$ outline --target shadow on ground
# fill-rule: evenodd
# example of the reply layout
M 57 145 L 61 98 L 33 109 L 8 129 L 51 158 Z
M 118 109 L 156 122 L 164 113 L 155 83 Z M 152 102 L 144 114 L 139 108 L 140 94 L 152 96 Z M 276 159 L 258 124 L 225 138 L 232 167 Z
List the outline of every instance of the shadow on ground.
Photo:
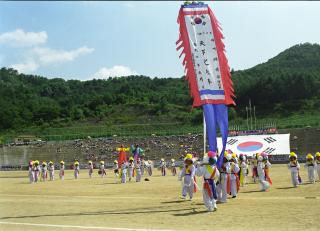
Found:
M 208 211 L 206 210 L 197 211 L 194 209 L 190 209 L 192 210 L 186 213 L 184 213 L 172 214 L 175 216 L 187 216 L 201 214 L 208 213 Z
M 71 213 L 49 214 L 30 215 L 14 216 L 0 217 L 0 220 L 9 219 L 16 219 L 33 218 L 54 217 L 59 217 L 86 216 L 107 215 L 120 215 L 127 214 L 125 215 L 138 214 L 160 213 L 176 212 L 180 212 L 182 211 L 181 207 L 180 209 L 171 208 L 173 209 L 168 208 L 168 206 L 159 206 L 159 207 L 137 208 L 133 209 L 119 210 L 111 210 L 103 211 L 87 212 Z M 184 208 L 183 211 L 191 211 L 186 214 L 187 215 L 197 214 L 199 212 L 195 212 L 193 208 Z M 179 214 L 174 214 L 172 215 L 176 216 Z
M 188 201 L 186 200 L 176 200 L 174 201 L 168 201 L 160 202 L 164 204 L 178 203 L 182 203 Z
M 288 187 L 277 187 L 276 189 L 284 190 L 288 189 L 292 189 L 296 187 L 290 186 Z
M 242 193 L 250 193 L 263 192 L 260 190 L 251 190 L 253 191 L 249 191 L 241 192 Z

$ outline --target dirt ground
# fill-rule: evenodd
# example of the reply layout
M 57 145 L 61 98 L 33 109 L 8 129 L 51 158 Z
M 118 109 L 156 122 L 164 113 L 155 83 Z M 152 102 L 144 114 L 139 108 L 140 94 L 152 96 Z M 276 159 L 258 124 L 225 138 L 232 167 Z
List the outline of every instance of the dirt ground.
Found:
M 202 199 L 202 192 L 197 192 L 193 201 L 179 199 L 181 192 L 181 184 L 176 177 L 169 175 L 163 177 L 155 170 L 155 175 L 148 181 L 119 184 L 109 169 L 106 178 L 100 178 L 96 171 L 93 179 L 88 178 L 87 170 L 80 170 L 80 179 L 76 180 L 73 179 L 72 171 L 66 171 L 66 176 L 64 181 L 59 180 L 29 184 L 26 172 L 0 172 L 0 230 L 49 230 L 187 230 L 291 230 L 320 230 L 319 218 L 320 214 L 320 181 L 313 184 L 306 183 L 307 179 L 306 172 L 303 168 L 301 174 L 304 184 L 297 188 L 292 188 L 289 171 L 285 165 L 273 165 L 271 171 L 273 185 L 269 192 L 259 192 L 259 184 L 252 184 L 250 178 L 248 186 L 242 187 L 237 199 L 229 199 L 227 204 L 218 204 L 218 211 L 211 213 L 206 212 Z M 201 187 L 201 181 L 199 177 L 197 182 Z

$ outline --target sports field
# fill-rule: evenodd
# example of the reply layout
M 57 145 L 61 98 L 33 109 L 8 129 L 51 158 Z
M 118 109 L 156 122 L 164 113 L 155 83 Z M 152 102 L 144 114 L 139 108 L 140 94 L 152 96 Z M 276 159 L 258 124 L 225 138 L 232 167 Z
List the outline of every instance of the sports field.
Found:
M 319 218 L 320 214 L 320 182 L 313 184 L 305 183 L 297 188 L 291 188 L 290 174 L 285 165 L 273 165 L 271 171 L 273 185 L 269 192 L 260 192 L 258 184 L 251 183 L 241 189 L 237 199 L 229 199 L 227 204 L 219 204 L 216 212 L 208 213 L 203 205 L 201 192 L 197 192 L 193 201 L 184 201 L 180 199 L 181 184 L 176 177 L 169 175 L 162 177 L 157 170 L 150 180 L 138 183 L 132 182 L 125 184 L 116 183 L 113 173 L 109 170 L 106 178 L 100 178 L 96 171 L 93 179 L 88 178 L 87 170 L 80 170 L 80 179 L 76 180 L 73 179 L 72 171 L 66 171 L 65 181 L 43 182 L 35 184 L 28 184 L 27 172 L 0 172 L 0 230 L 107 230 L 247 230 L 320 230 Z M 301 174 L 302 178 L 306 183 L 306 171 L 302 168 Z M 199 177 L 197 182 L 201 187 L 201 181 Z

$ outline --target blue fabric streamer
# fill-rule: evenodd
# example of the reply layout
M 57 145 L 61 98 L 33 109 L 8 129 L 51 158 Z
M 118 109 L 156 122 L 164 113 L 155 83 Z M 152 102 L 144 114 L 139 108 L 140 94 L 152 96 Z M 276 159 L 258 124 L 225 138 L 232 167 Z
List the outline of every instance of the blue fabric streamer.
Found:
M 207 180 L 210 187 L 211 187 L 212 193 L 214 195 L 212 195 L 215 200 L 217 200 L 217 196 L 216 187 L 213 179 L 205 179 Z
M 217 168 L 221 168 L 223 164 L 223 160 L 224 154 L 225 149 L 228 136 L 228 109 L 226 105 L 222 104 L 205 104 L 201 107 L 203 107 L 206 124 L 208 140 L 209 144 L 209 150 L 212 151 L 217 152 L 217 147 L 216 124 L 218 124 L 220 131 L 222 139 L 222 149 L 218 158 L 217 163 Z

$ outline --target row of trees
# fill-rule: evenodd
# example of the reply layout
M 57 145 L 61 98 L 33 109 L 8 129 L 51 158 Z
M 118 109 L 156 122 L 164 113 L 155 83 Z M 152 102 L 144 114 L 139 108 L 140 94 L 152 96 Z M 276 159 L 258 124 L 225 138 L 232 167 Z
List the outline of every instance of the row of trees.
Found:
M 201 123 L 202 119 L 201 109 L 191 109 L 192 100 L 189 93 L 188 84 L 183 78 L 151 78 L 144 76 L 133 76 L 100 80 L 83 81 L 75 80 L 66 80 L 59 78 L 49 79 L 39 76 L 19 74 L 16 70 L 8 68 L 1 68 L 0 73 L 0 129 L 14 129 L 46 123 L 50 126 L 71 124 L 76 121 L 108 121 L 112 123 L 121 123 L 143 121 L 147 119 L 153 121 L 165 121 L 169 122 L 180 121 L 195 123 Z M 242 118 L 246 116 L 245 107 L 249 99 L 256 105 L 258 116 L 263 117 L 274 115 L 286 116 L 290 114 L 295 113 L 318 110 L 320 106 L 320 46 L 316 44 L 301 44 L 288 49 L 269 61 L 247 70 L 231 72 L 235 87 L 237 108 L 231 108 L 230 119 Z

